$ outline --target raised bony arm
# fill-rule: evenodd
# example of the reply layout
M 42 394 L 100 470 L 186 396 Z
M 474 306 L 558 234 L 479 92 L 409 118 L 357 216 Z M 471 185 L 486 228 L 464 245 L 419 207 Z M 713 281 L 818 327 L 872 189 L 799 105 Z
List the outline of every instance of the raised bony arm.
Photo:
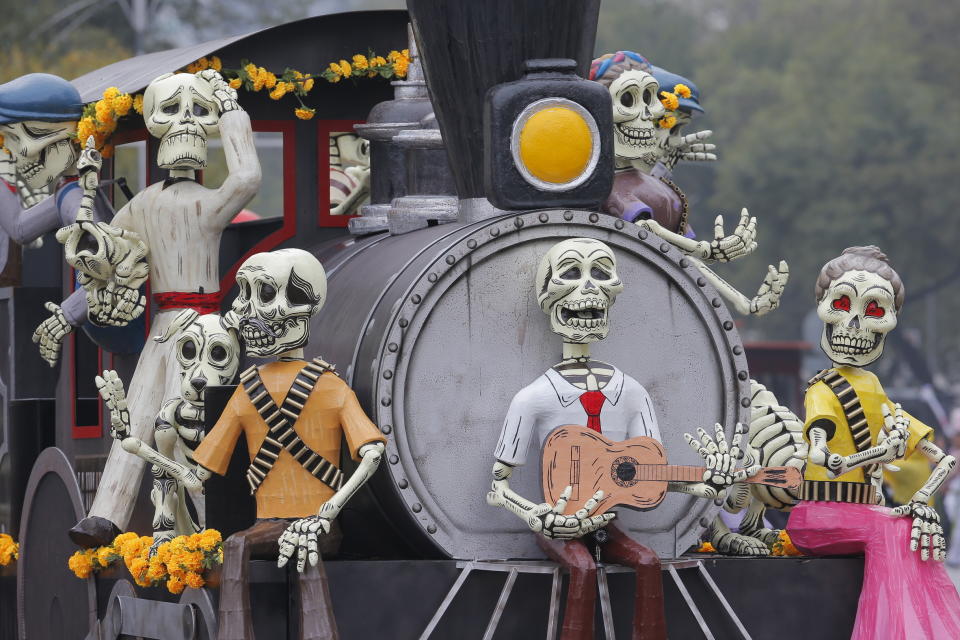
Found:
M 347 503 L 375 472 L 381 462 L 385 448 L 383 442 L 373 442 L 361 446 L 358 452 L 361 460 L 356 470 L 337 492 L 322 505 L 317 515 L 296 520 L 284 531 L 279 540 L 280 552 L 278 558 L 278 566 L 283 567 L 297 553 L 297 571 L 303 572 L 308 561 L 311 566 L 316 566 L 319 560 L 319 536 L 330 533 L 332 522 Z
M 833 430 L 834 426 L 825 420 L 814 421 L 808 430 L 808 436 L 810 440 L 809 461 L 826 469 L 830 477 L 838 477 L 850 471 L 864 466 L 887 463 L 903 457 L 907 444 L 909 422 L 898 403 L 893 414 L 885 404 L 880 407 L 884 418 L 884 425 L 878 437 L 878 445 L 845 457 L 830 451 L 827 445 L 830 436 L 828 432 Z
M 750 217 L 747 208 L 743 208 L 737 226 L 732 234 L 726 236 L 723 226 L 723 216 L 717 215 L 714 224 L 714 241 L 698 241 L 668 230 L 652 219 L 638 221 L 637 224 L 656 234 L 685 253 L 701 260 L 727 262 L 747 255 L 753 252 L 757 246 L 756 237 L 756 217 Z
M 493 467 L 494 480 L 486 498 L 488 505 L 502 507 L 513 513 L 523 520 L 532 531 L 553 539 L 571 539 L 581 537 L 606 525 L 615 517 L 614 513 L 606 513 L 599 515 L 592 515 L 604 495 L 601 490 L 596 493 L 574 515 L 563 515 L 571 493 L 571 487 L 567 486 L 553 506 L 548 503 L 537 504 L 522 497 L 511 489 L 508 482 L 513 470 L 512 466 L 498 460 Z
M 740 314 L 761 316 L 778 308 L 782 294 L 789 278 L 789 268 L 786 262 L 781 260 L 776 268 L 772 265 L 768 265 L 768 271 L 755 297 L 749 298 L 731 285 L 698 259 L 692 256 L 690 258 L 704 276 L 723 298 L 727 300 Z
M 745 451 L 740 447 L 744 434 L 744 426 L 740 423 L 736 424 L 733 437 L 728 447 L 722 424 L 715 423 L 715 434 L 713 438 L 702 428 L 697 429 L 698 438 L 684 433 L 684 439 L 693 450 L 703 458 L 706 466 L 702 482 L 690 483 L 672 482 L 668 483 L 668 491 L 690 494 L 709 499 L 716 499 L 735 482 L 739 482 L 755 475 L 760 471 L 759 465 L 755 464 L 753 455 L 748 460 L 748 467 L 737 469 L 737 465 L 744 457 Z

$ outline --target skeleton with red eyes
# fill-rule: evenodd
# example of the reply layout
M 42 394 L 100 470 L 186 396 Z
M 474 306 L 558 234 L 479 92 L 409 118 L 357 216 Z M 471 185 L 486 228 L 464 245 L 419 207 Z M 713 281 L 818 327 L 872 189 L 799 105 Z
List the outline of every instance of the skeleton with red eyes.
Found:
M 862 552 L 866 555 L 863 589 L 853 635 L 854 640 L 884 637 L 960 638 L 960 597 L 939 562 L 945 559 L 945 541 L 938 513 L 928 502 L 953 469 L 956 460 L 933 443 L 933 429 L 909 415 L 889 399 L 876 376 L 863 368 L 882 356 L 886 335 L 896 327 L 904 298 L 904 284 L 877 246 L 851 247 L 822 267 L 816 283 L 817 314 L 824 323 L 820 346 L 835 366 L 818 374 L 807 384 L 804 431 L 810 445 L 801 501 L 793 509 L 786 529 L 795 545 L 810 556 Z M 883 495 L 884 467 L 897 471 L 889 463 L 909 456 L 918 450 L 935 466 L 927 480 L 907 504 L 886 509 Z M 899 615 L 891 616 L 878 609 L 896 602 Z

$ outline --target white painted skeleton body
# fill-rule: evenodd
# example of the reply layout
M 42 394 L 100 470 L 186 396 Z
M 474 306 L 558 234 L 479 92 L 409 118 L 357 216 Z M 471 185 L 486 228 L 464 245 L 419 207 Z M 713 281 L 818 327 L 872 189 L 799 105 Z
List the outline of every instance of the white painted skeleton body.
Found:
M 219 249 L 221 232 L 258 191 L 261 175 L 249 117 L 235 102 L 235 92 L 220 88 L 227 96 L 217 98 L 221 113 L 218 124 L 229 173 L 221 186 L 215 189 L 200 186 L 193 179 L 193 170 L 199 167 L 194 158 L 181 165 L 179 155 L 165 161 L 162 156 L 157 160 L 171 170 L 172 184 L 156 183 L 143 190 L 118 212 L 111 225 L 135 233 L 149 246 L 149 279 L 152 293 L 183 292 L 215 294 L 219 289 Z M 164 399 L 179 396 L 179 374 L 175 365 L 174 344 L 148 340 L 129 386 L 129 400 L 131 408 L 131 435 L 147 443 L 151 442 L 154 419 Z M 143 467 L 141 458 L 126 455 L 118 443 L 114 443 L 89 515 L 108 519 L 121 528 L 128 522 L 135 500 Z M 156 112 L 176 103 L 178 110 L 192 105 L 180 93 L 192 90 L 187 80 L 177 87 L 177 76 L 163 76 L 150 85 L 161 82 L 164 89 L 177 88 L 178 93 L 171 96 L 159 95 L 152 100 Z M 152 336 L 163 335 L 179 309 L 161 310 L 152 320 Z M 161 141 L 161 153 L 167 145 L 165 137 Z M 182 119 L 192 122 L 192 113 Z M 167 137 L 169 128 L 159 132 Z M 145 97 L 145 115 L 149 109 Z

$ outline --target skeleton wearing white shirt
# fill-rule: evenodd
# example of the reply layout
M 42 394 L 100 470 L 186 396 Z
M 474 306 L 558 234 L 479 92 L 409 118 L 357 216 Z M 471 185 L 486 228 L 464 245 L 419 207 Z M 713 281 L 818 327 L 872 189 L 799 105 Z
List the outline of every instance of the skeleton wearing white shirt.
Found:
M 153 335 L 162 335 L 182 308 L 193 308 L 204 314 L 219 310 L 219 249 L 221 232 L 258 191 L 261 175 L 249 117 L 236 101 L 236 94 L 215 71 L 206 70 L 196 74 L 166 74 L 151 82 L 144 94 L 144 119 L 151 134 L 160 139 L 157 164 L 170 170 L 170 179 L 146 187 L 118 212 L 111 225 L 136 234 L 149 246 L 149 280 L 158 311 L 153 319 Z M 143 469 L 143 460 L 125 453 L 118 442 L 113 445 L 90 514 L 70 532 L 77 544 L 91 545 L 111 540 L 112 527 L 125 528 L 132 511 Z M 179 374 L 174 364 L 174 344 L 147 341 L 130 384 L 131 435 L 149 444 L 152 440 L 153 423 L 163 399 L 179 395 Z M 229 173 L 220 188 L 207 188 L 194 181 L 194 171 L 206 165 L 207 137 L 219 129 Z

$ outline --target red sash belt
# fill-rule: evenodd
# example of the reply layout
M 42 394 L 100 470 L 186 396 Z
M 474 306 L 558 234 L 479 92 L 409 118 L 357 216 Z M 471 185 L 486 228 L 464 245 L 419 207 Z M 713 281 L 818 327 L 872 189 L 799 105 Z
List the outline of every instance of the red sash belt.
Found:
M 220 312 L 221 295 L 219 291 L 211 293 L 179 292 L 166 292 L 153 294 L 153 302 L 160 311 L 172 309 L 193 309 L 202 315 Z

